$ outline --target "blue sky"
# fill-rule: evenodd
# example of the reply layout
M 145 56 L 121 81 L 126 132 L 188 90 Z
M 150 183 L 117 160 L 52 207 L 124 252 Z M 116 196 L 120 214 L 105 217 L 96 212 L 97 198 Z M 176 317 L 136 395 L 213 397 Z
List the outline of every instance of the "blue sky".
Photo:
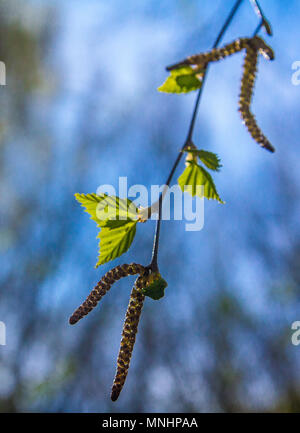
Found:
M 39 218 L 33 215 L 29 233 L 24 234 L 25 241 L 30 236 L 37 243 L 32 246 L 38 255 L 46 232 L 50 246 L 50 261 L 56 257 L 55 228 L 51 226 L 52 216 L 58 214 L 69 230 L 66 251 L 54 273 L 44 280 L 39 288 L 40 310 L 64 311 L 66 304 L 71 311 L 110 265 L 103 266 L 100 272 L 93 269 L 97 254 L 96 228 L 72 197 L 75 192 L 95 192 L 100 184 L 118 185 L 118 176 L 128 176 L 128 184 L 163 184 L 181 146 L 185 139 L 196 95 L 170 95 L 159 93 L 156 89 L 166 78 L 165 66 L 193 53 L 209 50 L 233 2 L 215 1 L 175 0 L 143 2 L 133 1 L 29 1 L 40 8 L 35 16 L 23 14 L 24 24 L 38 28 L 49 23 L 52 38 L 43 54 L 44 85 L 31 96 L 30 107 L 33 123 L 24 131 L 17 131 L 5 156 L 7 161 L 7 200 L 33 195 L 39 204 Z M 278 313 L 272 309 L 267 288 L 285 283 L 290 279 L 281 265 L 285 256 L 299 238 L 299 188 L 282 190 L 283 180 L 289 178 L 289 185 L 299 184 L 299 170 L 295 162 L 299 155 L 299 105 L 300 87 L 291 85 L 292 63 L 300 58 L 299 33 L 300 3 L 295 1 L 260 0 L 266 15 L 272 23 L 274 34 L 272 39 L 261 33 L 277 54 L 274 63 L 259 58 L 259 70 L 253 102 L 253 110 L 262 129 L 276 149 L 274 156 L 259 148 L 242 124 L 237 110 L 243 55 L 239 54 L 211 67 L 203 94 L 195 131 L 195 143 L 198 147 L 215 152 L 220 156 L 224 168 L 213 178 L 226 205 L 205 201 L 205 224 L 203 230 L 197 233 L 185 232 L 183 222 L 163 222 L 162 227 L 160 259 L 162 273 L 169 283 L 167 295 L 155 312 L 167 321 L 175 317 L 173 327 L 191 321 L 191 312 L 196 301 L 205 305 L 218 291 L 219 278 L 225 279 L 231 291 L 251 313 L 272 325 Z M 151 221 L 138 228 L 138 233 L 130 252 L 115 263 L 139 259 L 143 264 L 150 260 L 155 223 Z M 250 36 L 258 23 L 248 1 L 245 1 L 224 39 L 224 43 L 241 36 Z M 123 292 L 113 306 L 113 317 L 109 316 L 105 325 L 111 330 L 109 336 L 111 345 L 107 343 L 104 360 L 115 359 L 121 326 L 116 317 L 122 317 L 128 293 Z M 163 365 L 156 365 L 150 375 L 151 395 L 162 402 L 176 384 L 170 371 Z M 38 363 L 35 356 L 44 343 L 38 342 L 24 368 L 26 378 L 39 371 L 42 378 L 49 367 L 46 350 L 41 350 Z M 266 263 L 254 244 L 256 238 L 265 241 L 274 256 L 275 268 Z M 67 347 L 76 346 L 77 333 L 61 321 L 59 330 Z M 204 344 L 197 348 L 197 359 L 208 359 L 209 349 Z M 16 250 L 9 250 L 5 264 L 9 269 Z M 18 253 L 20 261 L 29 251 L 25 245 Z M 255 386 L 269 389 L 261 377 Z M 183 162 L 173 178 L 174 184 L 183 169 Z M 153 303 L 146 307 L 147 314 L 154 314 Z M 199 317 L 198 333 L 206 326 Z M 42 146 L 31 138 L 43 136 Z M 148 410 L 158 410 L 159 405 L 154 403 Z M 287 321 L 297 314 L 290 310 Z M 101 401 L 100 411 L 109 407 Z M 17 330 L 14 344 L 17 351 Z M 205 400 L 205 392 L 198 397 Z M 121 409 L 128 409 L 125 402 Z M 84 333 L 84 324 L 79 332 Z

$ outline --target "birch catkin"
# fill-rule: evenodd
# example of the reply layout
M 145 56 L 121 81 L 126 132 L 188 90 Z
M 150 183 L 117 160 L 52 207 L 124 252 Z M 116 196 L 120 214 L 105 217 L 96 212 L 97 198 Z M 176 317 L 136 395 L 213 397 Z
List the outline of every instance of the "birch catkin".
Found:
M 243 69 L 243 74 L 241 82 L 241 90 L 239 102 L 239 108 L 243 121 L 254 140 L 262 147 L 272 152 L 276 151 L 269 141 L 264 135 L 258 126 L 255 118 L 250 109 L 257 69 L 258 54 L 262 54 L 267 60 L 274 60 L 274 55 L 273 50 L 265 43 L 263 39 L 258 36 L 251 38 L 241 38 L 231 43 L 226 45 L 222 48 L 217 48 L 205 53 L 190 56 L 181 62 L 166 68 L 171 70 L 189 65 L 194 67 L 194 73 L 202 71 L 207 67 L 208 63 L 218 61 L 226 57 L 246 49 L 246 54 Z
M 266 58 L 271 59 L 275 58 L 271 49 L 271 48 L 267 46 L 261 38 L 256 37 L 249 41 L 246 50 L 246 54 L 244 62 L 242 79 L 241 84 L 241 90 L 239 102 L 239 113 L 240 111 L 244 123 L 254 140 L 262 147 L 274 153 L 275 150 L 267 138 L 266 138 L 257 124 L 255 117 L 250 110 L 257 70 L 258 52 L 262 53 Z
M 121 278 L 131 275 L 139 274 L 143 273 L 145 269 L 142 265 L 134 263 L 129 264 L 125 264 L 116 267 L 112 269 L 105 274 L 94 288 L 86 299 L 70 317 L 69 322 L 71 325 L 75 324 L 86 315 L 96 307 L 98 303 L 101 299 L 110 289 L 114 282 L 115 282 Z
M 167 70 L 171 70 L 179 68 L 179 67 L 191 65 L 196 66 L 196 70 L 201 70 L 205 68 L 208 63 L 218 61 L 223 59 L 246 48 L 249 38 L 240 38 L 227 45 L 221 48 L 215 48 L 210 51 L 203 53 L 190 56 L 181 62 L 178 63 L 167 68 Z
M 137 279 L 131 293 L 130 299 L 125 318 L 117 363 L 116 373 L 112 387 L 111 398 L 112 401 L 116 401 L 118 398 L 122 389 L 126 379 L 135 342 L 138 330 L 138 326 L 141 313 L 145 297 L 145 296 L 142 292 L 143 287 L 146 285 L 146 277 L 140 276 Z

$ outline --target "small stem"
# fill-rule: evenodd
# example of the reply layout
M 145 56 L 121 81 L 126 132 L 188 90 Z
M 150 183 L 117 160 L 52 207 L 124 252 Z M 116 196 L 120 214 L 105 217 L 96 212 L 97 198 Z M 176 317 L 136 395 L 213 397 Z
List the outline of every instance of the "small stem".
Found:
M 194 130 L 195 122 L 197 115 L 203 89 L 208 70 L 206 66 L 202 81 L 202 85 L 198 92 L 189 128 L 187 138 L 180 151 L 173 165 L 165 185 L 169 186 L 176 169 L 182 157 L 184 148 L 191 142 Z M 152 271 L 158 271 L 158 254 L 160 231 L 161 222 L 162 200 L 162 194 L 160 194 L 159 199 L 159 206 L 158 217 L 156 225 L 156 229 L 154 239 L 152 255 L 152 258 L 150 266 Z M 229 14 L 220 31 L 214 43 L 212 48 L 216 48 L 218 46 L 235 15 L 243 0 L 237 0 Z
M 250 2 L 255 12 L 262 21 L 260 28 L 263 26 L 264 26 L 266 31 L 269 36 L 272 36 L 273 34 L 271 26 L 269 22 L 266 18 L 264 13 L 258 1 L 259 0 L 250 0 Z
M 206 66 L 202 81 L 202 85 L 198 92 L 198 93 L 193 113 L 188 134 L 187 140 L 182 149 L 192 140 L 192 137 L 193 133 L 198 110 L 201 97 L 204 85 L 208 70 L 208 66 Z M 218 48 L 217 47 L 221 41 L 226 31 L 235 15 L 243 0 L 238 0 L 235 4 L 222 27 L 213 45 L 212 49 Z
M 263 18 L 258 25 L 254 33 L 253 32 L 253 37 L 256 36 L 264 25 L 264 23 Z

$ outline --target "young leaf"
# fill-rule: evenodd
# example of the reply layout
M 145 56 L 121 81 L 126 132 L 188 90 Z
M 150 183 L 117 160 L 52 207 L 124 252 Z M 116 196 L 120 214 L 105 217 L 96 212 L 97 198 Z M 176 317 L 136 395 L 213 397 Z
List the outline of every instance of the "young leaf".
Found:
M 222 166 L 220 163 L 220 158 L 215 153 L 203 150 L 193 149 L 191 149 L 186 151 L 194 155 L 198 156 L 202 163 L 206 165 L 206 167 L 210 169 L 215 171 L 219 171 Z
M 132 201 L 128 199 L 124 199 L 114 196 L 107 196 L 97 204 L 96 213 L 97 218 L 101 221 L 105 222 L 103 226 L 108 226 L 111 228 L 122 225 L 127 222 L 137 220 L 137 216 L 138 210 Z
M 112 229 L 118 228 L 123 226 L 124 225 L 128 224 L 129 221 L 127 220 L 107 220 L 103 223 L 102 227 Z
M 96 267 L 120 256 L 128 250 L 134 238 L 136 231 L 137 216 L 138 210 L 132 201 L 128 199 L 122 199 L 118 197 L 104 194 L 99 195 L 95 194 L 75 194 L 76 199 L 85 209 L 85 211 L 91 215 L 91 219 L 95 221 L 101 230 L 97 237 L 101 239 L 99 245 L 100 251 Z
M 97 237 L 100 238 L 99 246 L 100 248 L 100 252 L 96 266 L 97 267 L 102 264 L 106 263 L 120 256 L 128 250 L 134 238 L 136 231 L 136 227 L 137 221 L 132 221 L 124 224 L 118 227 L 112 228 L 107 227 L 103 227 Z
M 202 81 L 197 77 L 202 75 L 198 73 L 196 74 L 191 66 L 185 66 L 177 69 L 171 70 L 169 77 L 166 80 L 157 90 L 161 92 L 172 93 L 186 93 L 195 90 L 199 89 L 202 85 Z
M 208 199 L 214 199 L 218 201 L 223 204 L 225 203 L 221 199 L 218 194 L 212 178 L 208 172 L 205 169 L 194 162 L 189 162 L 187 166 L 184 171 L 178 179 L 178 183 L 183 192 L 186 190 L 193 196 L 197 195 L 202 198 L 203 196 Z M 203 190 L 199 187 L 203 184 Z M 185 190 L 185 186 L 188 187 Z
M 158 300 L 164 297 L 164 291 L 168 284 L 167 283 L 161 276 L 159 273 L 152 282 L 142 289 L 143 294 L 153 299 L 154 300 Z
M 89 213 L 91 215 L 91 219 L 96 222 L 98 227 L 102 226 L 101 225 L 101 221 L 98 218 L 96 214 L 97 205 L 104 199 L 105 199 L 106 195 L 104 194 L 98 195 L 93 193 L 91 194 L 82 194 L 76 193 L 75 196 L 76 200 L 85 208 L 85 212 Z
M 98 227 L 107 227 L 112 228 L 121 226 L 130 221 L 136 220 L 138 210 L 131 200 L 127 199 L 122 199 L 115 196 L 109 196 L 105 194 L 98 195 L 96 194 L 75 194 L 76 199 L 85 209 L 85 211 L 91 215 L 91 219 L 96 222 Z

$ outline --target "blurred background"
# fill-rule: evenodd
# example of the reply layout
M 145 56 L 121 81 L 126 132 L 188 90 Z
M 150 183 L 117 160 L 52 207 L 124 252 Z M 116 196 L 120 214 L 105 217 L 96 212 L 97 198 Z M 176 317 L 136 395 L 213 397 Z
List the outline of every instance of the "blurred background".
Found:
M 299 37 L 300 5 L 298 1 L 260 1 L 273 27 L 274 37 L 270 39 L 260 31 L 276 52 L 276 61 L 268 62 L 260 58 L 253 110 L 262 129 L 276 149 L 274 156 L 258 147 L 241 123 L 237 108 L 243 55 L 236 55 L 210 67 L 196 126 L 195 145 L 220 155 L 223 167 L 213 178 L 226 205 L 205 201 L 205 226 L 201 232 L 186 232 L 183 221 L 163 222 L 159 261 L 161 273 L 168 283 L 165 296 L 161 301 L 146 300 L 127 381 L 118 402 L 112 404 L 110 397 L 123 321 L 134 277 L 117 282 L 93 313 L 72 328 L 67 319 L 105 272 L 113 266 L 132 261 L 146 264 L 150 261 L 155 221 L 137 227 L 137 235 L 129 252 L 113 262 L 95 269 L 97 254 L 97 228 L 74 199 L 74 192 L 92 193 L 102 184 L 118 185 L 118 176 L 128 176 L 128 184 L 163 184 L 186 136 L 196 94 L 170 96 L 156 91 L 166 77 L 165 66 L 196 52 L 206 51 L 210 48 L 234 1 L 174 0 L 141 2 L 136 0 L 33 1 L 2 0 L 0 7 L 0 58 L 7 66 L 7 85 L 1 86 L 0 123 L 0 213 L 1 219 L 0 318 L 6 325 L 7 346 L 0 346 L 0 412 L 44 411 L 49 412 L 232 412 L 271 411 L 298 412 L 300 408 L 300 347 L 291 343 L 291 324 L 300 318 L 300 208 L 299 141 L 300 87 L 292 85 L 292 62 L 300 60 Z M 224 38 L 224 44 L 238 37 L 251 35 L 259 22 L 249 3 L 245 0 Z M 185 166 L 182 162 L 174 178 L 174 184 Z

